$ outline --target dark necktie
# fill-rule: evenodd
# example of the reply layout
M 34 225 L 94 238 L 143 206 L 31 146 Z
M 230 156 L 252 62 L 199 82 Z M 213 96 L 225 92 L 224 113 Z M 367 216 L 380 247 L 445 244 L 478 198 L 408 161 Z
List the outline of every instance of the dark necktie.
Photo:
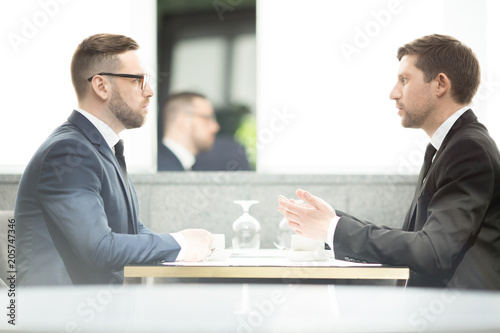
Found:
M 424 161 L 419 177 L 418 181 L 418 185 L 421 186 L 427 174 L 432 163 L 433 156 L 435 155 L 436 151 L 435 147 L 430 143 L 429 143 L 426 149 L 426 151 L 424 157 Z
M 115 155 L 120 166 L 122 172 L 123 178 L 124 176 L 126 186 L 129 193 L 130 194 L 129 184 L 128 181 L 128 176 L 126 167 L 125 158 L 123 154 L 124 150 L 124 147 L 123 140 L 119 140 L 117 144 L 113 147 L 115 147 Z
M 415 227 L 415 221 L 416 215 L 415 217 L 416 212 L 415 212 L 417 200 L 421 193 L 424 180 L 431 166 L 433 157 L 436 153 L 436 149 L 429 143 L 426 150 L 424 157 L 424 161 L 418 178 L 418 182 L 415 191 L 414 197 L 407 217 L 403 226 L 403 230 L 408 230 L 412 231 Z

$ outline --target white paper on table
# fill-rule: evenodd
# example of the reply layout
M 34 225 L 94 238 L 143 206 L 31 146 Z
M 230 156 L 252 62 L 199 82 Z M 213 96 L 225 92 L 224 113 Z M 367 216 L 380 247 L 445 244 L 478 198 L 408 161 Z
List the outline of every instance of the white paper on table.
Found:
M 223 261 L 184 262 L 164 262 L 163 265 L 168 266 L 230 266 L 242 266 L 271 267 L 275 266 L 286 267 L 300 267 L 304 266 L 313 267 L 380 267 L 382 264 L 374 263 L 358 263 L 339 260 L 331 258 L 325 261 L 291 261 L 284 257 L 283 251 L 271 249 L 273 250 L 264 250 L 241 252 L 233 253 L 227 260 Z

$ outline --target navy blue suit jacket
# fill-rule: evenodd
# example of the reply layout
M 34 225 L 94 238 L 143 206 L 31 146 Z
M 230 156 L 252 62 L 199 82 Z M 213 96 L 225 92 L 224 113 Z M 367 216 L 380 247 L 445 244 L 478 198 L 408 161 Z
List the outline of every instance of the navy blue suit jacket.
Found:
M 231 135 L 223 134 L 218 134 L 213 146 L 209 151 L 199 154 L 196 158 L 196 162 L 192 168 L 195 171 L 249 171 L 250 169 L 249 163 L 246 154 L 245 149 L 242 145 L 235 141 Z
M 158 144 L 158 171 L 185 171 L 185 170 L 180 161 L 174 153 L 167 147 L 160 142 Z
M 39 148 L 28 165 L 21 179 L 15 206 L 18 281 L 19 285 L 53 285 L 111 283 L 123 283 L 123 267 L 128 264 L 140 264 L 162 259 L 174 261 L 181 247 L 170 234 L 154 234 L 139 221 L 137 196 L 133 185 L 129 178 L 130 196 L 127 190 L 120 167 L 112 151 L 94 125 L 85 116 L 74 110 L 67 122 L 57 128 Z
M 211 150 L 200 154 L 196 157 L 196 161 L 192 168 L 193 171 L 245 171 L 250 170 L 249 164 L 244 147 L 235 141 L 231 136 L 223 135 L 218 135 Z M 158 142 L 158 171 L 186 171 L 177 156 L 167 147 L 162 142 Z

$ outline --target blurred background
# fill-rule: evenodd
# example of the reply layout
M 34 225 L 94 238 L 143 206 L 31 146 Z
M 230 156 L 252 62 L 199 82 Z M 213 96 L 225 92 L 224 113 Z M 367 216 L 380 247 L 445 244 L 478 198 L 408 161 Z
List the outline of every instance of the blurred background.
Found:
M 467 44 L 476 52 L 482 67 L 482 83 L 473 104 L 474 110 L 496 140 L 500 140 L 500 64 L 497 59 L 500 49 L 498 41 L 500 2 L 493 0 L 313 0 L 305 2 L 297 0 L 24 0 L 0 2 L 0 59 L 3 65 L 0 95 L 2 102 L 0 173 L 21 173 L 36 149 L 51 132 L 66 119 L 77 103 L 71 83 L 69 66 L 73 52 L 81 40 L 93 34 L 105 32 L 123 34 L 134 38 L 141 46 L 140 55 L 145 69 L 151 73 L 156 94 L 151 104 L 147 123 L 142 128 L 123 132 L 129 169 L 136 173 L 156 173 L 157 144 L 162 135 L 160 107 L 169 93 L 185 90 L 194 90 L 206 95 L 213 103 L 222 134 L 228 134 L 244 145 L 252 166 L 260 174 L 417 174 L 421 164 L 424 148 L 429 140 L 422 131 L 403 129 L 393 101 L 389 101 L 389 93 L 396 81 L 397 60 L 396 53 L 398 47 L 416 38 L 433 33 L 450 34 Z
M 225 1 L 203 0 L 196 1 L 168 0 L 157 0 L 158 22 L 158 99 L 160 107 L 170 93 L 185 91 L 194 91 L 204 94 L 214 106 L 220 129 L 218 137 L 229 136 L 233 137 L 246 148 L 251 168 L 255 170 L 256 161 L 255 146 L 256 78 L 256 0 Z M 158 118 L 158 139 L 163 137 L 163 119 L 160 111 Z

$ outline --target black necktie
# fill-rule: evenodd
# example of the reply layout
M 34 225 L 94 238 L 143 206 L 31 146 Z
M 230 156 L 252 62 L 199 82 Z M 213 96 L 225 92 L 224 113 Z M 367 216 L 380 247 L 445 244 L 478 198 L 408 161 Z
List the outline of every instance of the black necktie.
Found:
M 433 156 L 435 155 L 436 151 L 435 147 L 430 143 L 429 143 L 426 149 L 425 155 L 424 157 L 424 161 L 419 177 L 418 182 L 419 187 L 423 182 L 432 163 Z
M 127 187 L 127 191 L 130 192 L 128 180 L 128 176 L 126 167 L 125 158 L 123 154 L 124 150 L 124 147 L 123 140 L 119 140 L 117 144 L 113 147 L 115 147 L 115 155 L 119 164 Z
M 423 182 L 432 163 L 432 159 L 436 152 L 436 149 L 429 143 L 426 149 L 424 160 L 418 179 L 418 182 L 416 187 L 414 197 L 410 209 L 403 226 L 403 230 L 408 230 L 412 231 L 415 227 L 415 222 L 416 214 L 415 210 L 417 201 L 421 193 L 422 189 Z

